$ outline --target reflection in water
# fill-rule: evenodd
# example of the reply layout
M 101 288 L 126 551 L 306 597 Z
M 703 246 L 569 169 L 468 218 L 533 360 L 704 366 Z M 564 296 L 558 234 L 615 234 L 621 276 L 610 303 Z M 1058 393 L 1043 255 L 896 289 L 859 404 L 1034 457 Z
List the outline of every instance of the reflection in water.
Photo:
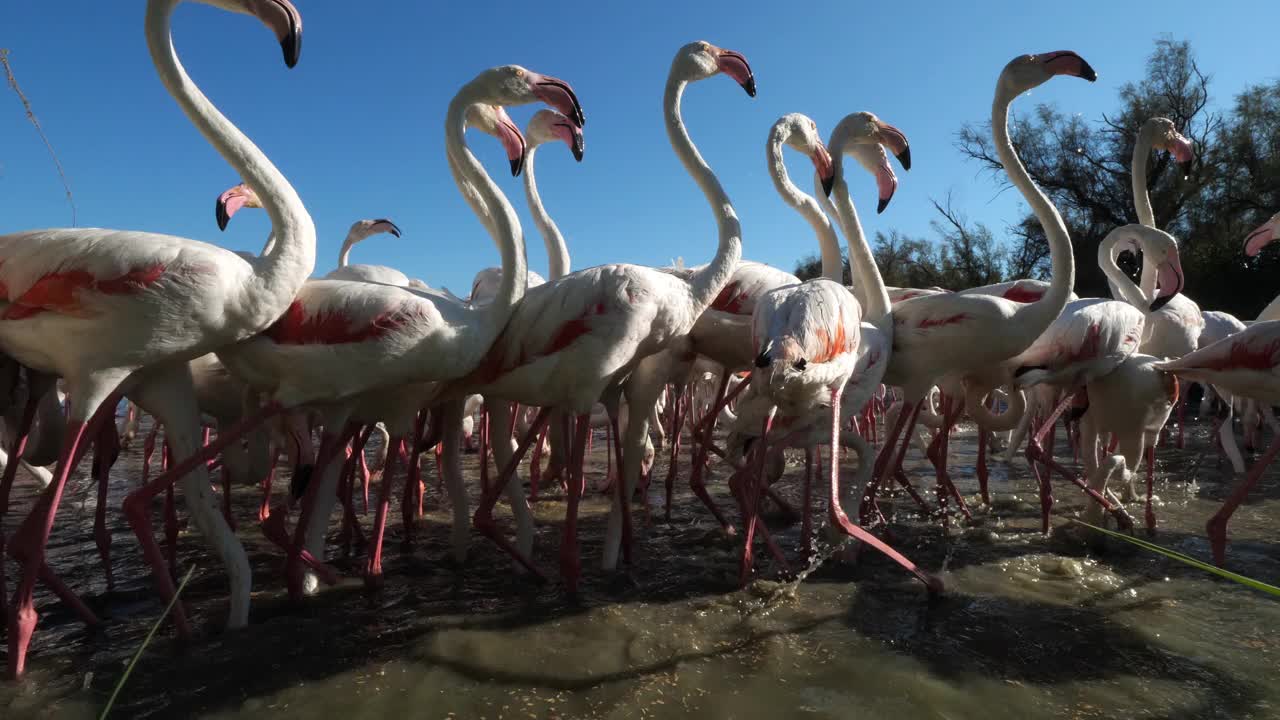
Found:
M 1112 542 L 1097 554 L 1073 531 L 1038 534 L 1038 506 L 1025 464 L 994 465 L 995 511 L 978 513 L 976 527 L 943 529 L 919 522 L 902 503 L 892 531 L 896 544 L 928 569 L 944 569 L 949 593 L 930 604 L 918 582 L 870 552 L 853 568 L 829 562 L 797 587 L 761 581 L 744 591 L 734 591 L 736 547 L 685 497 L 669 523 L 639 524 L 636 567 L 625 577 L 590 570 L 599 554 L 606 500 L 592 496 L 583 512 L 585 591 L 577 603 L 516 576 L 494 548 L 477 540 L 464 569 L 444 565 L 448 532 L 437 494 L 430 494 L 433 512 L 413 548 L 389 548 L 387 589 L 369 598 L 352 579 L 295 609 L 283 601 L 276 554 L 252 527 L 240 530 L 251 551 L 258 590 L 251 629 L 231 634 L 209 633 L 184 650 L 166 636 L 146 654 L 123 697 L 119 716 L 287 717 L 628 718 L 945 718 L 1274 717 L 1280 710 L 1274 658 L 1280 657 L 1280 602 Z M 68 510 L 60 520 L 50 561 L 112 617 L 101 637 L 90 637 L 46 596 L 28 684 L 0 689 L 3 716 L 93 717 L 159 607 L 122 519 L 114 520 L 123 590 L 105 597 L 88 526 L 91 511 Z M 1158 543 L 1207 557 L 1202 526 L 1230 485 L 1213 466 L 1205 428 L 1199 426 L 1186 452 L 1162 448 Z M 1280 557 L 1272 529 L 1280 517 L 1280 482 L 1272 475 L 1232 520 L 1229 566 L 1273 583 L 1280 575 Z M 193 617 L 206 628 L 224 616 L 225 582 L 199 570 L 189 590 Z M 553 568 L 561 502 L 539 504 L 538 557 Z M 956 476 L 965 492 L 974 491 L 972 434 L 960 433 L 952 444 Z M 1083 506 L 1072 488 L 1057 487 L 1056 526 Z M 183 534 L 181 563 L 210 564 L 198 542 Z M 776 534 L 789 551 L 797 546 L 797 528 L 775 517 Z M 241 517 L 250 517 L 256 501 L 248 489 L 236 494 Z M 363 556 L 335 560 L 355 577 Z M 137 466 L 121 463 L 118 496 Z M 603 443 L 596 443 L 597 468 L 603 469 Z

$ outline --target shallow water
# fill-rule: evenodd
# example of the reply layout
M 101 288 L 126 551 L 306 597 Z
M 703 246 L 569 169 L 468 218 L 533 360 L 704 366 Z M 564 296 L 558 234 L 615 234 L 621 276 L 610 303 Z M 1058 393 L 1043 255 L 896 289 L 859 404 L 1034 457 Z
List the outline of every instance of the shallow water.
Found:
M 257 503 L 253 488 L 238 488 L 234 496 L 257 582 L 250 629 L 222 634 L 226 587 L 197 538 L 184 531 L 179 541 L 180 565 L 198 567 L 185 598 L 199 635 L 184 647 L 166 625 L 142 659 L 116 707 L 117 717 L 271 717 L 644 718 L 935 718 L 1280 718 L 1280 602 L 1115 542 L 1093 553 L 1070 532 L 1039 534 L 1038 505 L 1026 463 L 992 464 L 993 510 L 977 512 L 973 526 L 942 529 L 914 517 L 909 499 L 894 502 L 893 543 L 917 563 L 944 576 L 949 591 L 931 603 L 919 583 L 876 553 L 866 550 L 856 567 L 829 562 L 796 588 L 761 580 L 744 590 L 736 589 L 736 549 L 682 486 L 671 522 L 638 522 L 635 564 L 627 575 L 607 575 L 596 569 L 607 501 L 594 494 L 583 508 L 584 589 L 578 602 L 566 601 L 555 582 L 543 586 L 516 576 L 496 549 L 477 536 L 465 568 L 451 567 L 438 489 L 429 490 L 430 511 L 412 547 L 401 546 L 397 512 L 392 515 L 384 591 L 366 596 L 358 579 L 363 555 L 344 558 L 331 543 L 331 559 L 352 578 L 295 608 L 283 596 L 278 554 L 249 522 Z M 137 445 L 117 465 L 112 501 L 117 590 L 107 595 L 91 535 L 93 498 L 87 483 L 76 483 L 60 514 L 49 561 L 108 621 L 92 636 L 43 592 L 37 596 L 41 619 L 30 657 L 31 674 L 22 686 L 0 685 L 0 715 L 10 717 L 94 717 L 160 609 L 118 503 L 138 470 Z M 1208 449 L 1207 426 L 1193 425 L 1185 452 L 1162 447 L 1158 464 L 1158 543 L 1208 559 L 1202 526 L 1232 485 Z M 1227 567 L 1269 582 L 1280 580 L 1280 554 L 1274 529 L 1280 517 L 1280 473 L 1273 471 L 1232 519 Z M 562 504 L 556 493 L 537 505 L 539 564 L 554 578 Z M 952 442 L 952 467 L 963 492 L 975 493 L 973 434 L 962 430 Z M 1061 527 L 1083 507 L 1078 490 L 1058 482 L 1054 524 Z M 783 546 L 798 564 L 798 528 L 779 513 L 769 519 Z M 718 468 L 711 481 L 722 508 L 733 511 Z M 591 485 L 604 469 L 603 442 L 596 442 Z M 33 493 L 24 485 L 13 510 L 25 513 Z M 913 482 L 930 488 L 932 475 L 916 464 Z M 757 550 L 760 575 L 774 577 L 766 552 Z M 794 500 L 798 483 L 784 481 L 785 495 Z M 475 456 L 467 456 L 468 477 L 476 476 Z M 789 478 L 803 470 L 793 457 Z M 654 482 L 666 474 L 660 459 Z

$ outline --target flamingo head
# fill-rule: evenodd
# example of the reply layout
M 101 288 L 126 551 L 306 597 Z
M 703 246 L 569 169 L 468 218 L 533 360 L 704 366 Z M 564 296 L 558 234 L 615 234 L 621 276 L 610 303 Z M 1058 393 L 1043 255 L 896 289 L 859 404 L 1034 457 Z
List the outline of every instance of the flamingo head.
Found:
M 793 113 L 780 118 L 775 124 L 771 139 L 780 137 L 788 146 L 810 157 L 813 163 L 824 194 L 829 196 L 834 182 L 834 167 L 830 153 L 822 140 L 814 121 L 805 115 L 798 113 Z
M 845 116 L 833 131 L 830 145 L 842 153 L 854 156 L 865 169 L 875 175 L 879 192 L 877 212 L 882 212 L 888 205 L 897 187 L 898 181 L 887 159 L 886 149 L 894 154 L 905 170 L 910 170 L 911 160 L 909 144 L 905 134 L 895 127 L 883 121 L 871 112 L 859 112 Z
M 498 139 L 503 146 L 508 158 L 513 176 L 517 176 L 522 172 L 527 150 L 527 140 L 506 112 L 500 105 L 478 104 L 470 107 L 467 113 L 467 124 Z
M 215 213 L 218 226 L 220 230 L 224 231 L 233 215 L 243 207 L 256 208 L 262 208 L 262 204 L 254 191 L 246 183 L 241 183 L 228 189 L 219 195 L 216 202 Z
M 697 41 L 684 46 L 679 50 L 673 63 L 673 70 L 677 70 L 676 74 L 690 81 L 702 80 L 722 73 L 732 78 L 753 98 L 756 94 L 756 82 L 749 64 L 741 53 L 720 48 L 705 41 Z
M 349 237 L 355 242 L 380 233 L 388 233 L 398 238 L 402 236 L 400 229 L 389 219 L 382 218 L 378 219 L 366 219 L 355 221 L 349 231 Z
M 584 139 L 582 129 L 560 113 L 550 109 L 540 109 L 531 118 L 526 129 L 526 135 L 532 148 L 547 142 L 562 141 L 569 147 L 575 159 L 580 162 L 584 153 Z
M 1156 229 L 1141 227 L 1141 243 L 1144 264 L 1150 262 L 1157 266 L 1157 286 L 1155 295 L 1150 306 L 1150 311 L 1156 312 L 1184 289 L 1184 274 L 1181 267 L 1179 249 L 1176 239 L 1167 233 Z
M 1091 82 L 1096 81 L 1097 75 L 1093 68 L 1077 53 L 1070 51 L 1055 51 L 1051 52 L 1018 56 L 1008 63 L 1002 72 L 998 83 L 999 87 L 1013 96 L 1019 95 L 1040 85 L 1057 75 L 1067 75 L 1081 78 Z
M 200 0 L 206 4 L 229 11 L 255 16 L 275 33 L 281 45 L 286 65 L 291 68 L 297 64 L 300 55 L 302 34 L 302 21 L 300 13 L 290 0 Z
M 1144 125 L 1142 132 L 1151 133 L 1153 148 L 1171 153 L 1178 165 L 1183 178 L 1188 177 L 1194 157 L 1194 152 L 1192 144 L 1185 136 L 1178 132 L 1172 120 L 1162 117 L 1156 117 L 1148 120 Z
M 488 96 L 487 101 L 493 105 L 512 106 L 542 102 L 563 114 L 579 127 L 583 126 L 585 119 L 579 101 L 571 87 L 565 82 L 557 78 L 532 71 L 517 65 L 507 65 L 489 69 L 480 74 L 473 82 L 479 84 Z
M 1264 246 L 1274 241 L 1280 240 L 1280 212 L 1271 217 L 1268 221 L 1249 234 L 1245 240 L 1244 251 L 1247 256 L 1253 257 L 1259 254 Z

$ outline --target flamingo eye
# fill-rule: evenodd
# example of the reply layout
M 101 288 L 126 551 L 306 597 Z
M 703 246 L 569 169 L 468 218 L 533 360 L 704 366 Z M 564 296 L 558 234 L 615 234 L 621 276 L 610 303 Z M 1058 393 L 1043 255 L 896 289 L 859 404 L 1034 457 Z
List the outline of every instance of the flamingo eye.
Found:
M 794 363 L 793 366 L 796 370 L 802 371 L 806 369 L 807 365 L 807 359 L 801 358 Z

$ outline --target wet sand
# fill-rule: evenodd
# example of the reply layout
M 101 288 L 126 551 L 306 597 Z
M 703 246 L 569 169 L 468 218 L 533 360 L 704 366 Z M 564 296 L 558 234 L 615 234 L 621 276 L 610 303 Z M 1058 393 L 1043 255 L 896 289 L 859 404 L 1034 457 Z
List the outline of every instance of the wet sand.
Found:
M 1279 718 L 1280 601 L 1114 542 L 1092 553 L 1069 533 L 1040 534 L 1035 486 L 1025 462 L 992 463 L 993 509 L 976 511 L 972 525 L 943 528 L 917 518 L 909 497 L 890 500 L 894 546 L 947 581 L 948 593 L 931 603 L 919 582 L 875 552 L 866 550 L 855 567 L 829 561 L 797 587 L 778 588 L 767 551 L 756 549 L 759 582 L 737 589 L 737 549 L 688 491 L 685 459 L 670 523 L 637 512 L 635 562 L 625 574 L 598 570 L 607 498 L 591 492 L 582 509 L 583 587 L 578 599 L 567 599 L 556 581 L 541 585 L 516 574 L 506 556 L 474 532 L 469 560 L 459 569 L 449 558 L 447 521 L 431 455 L 423 455 L 429 512 L 406 547 L 395 501 L 384 556 L 386 587 L 370 596 L 359 579 L 364 549 L 344 558 L 331 541 L 330 558 L 346 579 L 296 607 L 285 598 L 280 555 L 255 526 L 258 491 L 241 486 L 232 495 L 254 572 L 255 589 L 249 629 L 224 633 L 227 585 L 198 538 L 184 531 L 179 539 L 179 572 L 198 567 L 183 596 L 197 635 L 181 644 L 167 624 L 142 657 L 112 717 L 183 717 L 678 718 L 936 718 Z M 23 685 L 0 683 L 0 716 L 94 718 L 162 607 L 118 504 L 140 474 L 140 438 L 115 466 L 110 513 L 117 589 L 108 594 L 92 536 L 93 484 L 75 479 L 59 513 L 48 560 L 106 621 L 92 634 L 42 589 L 36 595 L 41 616 Z M 1157 481 L 1159 532 L 1153 541 L 1207 560 L 1203 526 L 1234 482 L 1211 450 L 1207 423 L 1190 427 L 1186 451 L 1160 448 Z M 1233 517 L 1227 567 L 1274 584 L 1280 577 L 1280 472 L 1271 472 Z M 554 488 L 536 505 L 538 564 L 555 579 L 563 500 Z M 962 428 L 951 442 L 953 474 L 964 493 L 975 494 L 973 428 Z M 1054 525 L 1062 527 L 1083 508 L 1081 493 L 1058 481 Z M 774 511 L 769 525 L 799 567 L 799 526 Z M 793 452 L 780 491 L 797 505 L 804 457 Z M 735 518 L 722 465 L 713 465 L 710 484 L 721 507 Z M 35 490 L 20 479 L 7 528 L 30 507 Z M 598 435 L 587 476 L 590 488 L 604 479 L 604 444 Z M 913 457 L 911 477 L 918 487 L 932 489 L 932 475 Z M 666 454 L 660 452 L 650 503 L 658 506 Z M 467 478 L 478 477 L 476 455 L 467 455 Z M 152 515 L 160 535 L 160 503 Z

